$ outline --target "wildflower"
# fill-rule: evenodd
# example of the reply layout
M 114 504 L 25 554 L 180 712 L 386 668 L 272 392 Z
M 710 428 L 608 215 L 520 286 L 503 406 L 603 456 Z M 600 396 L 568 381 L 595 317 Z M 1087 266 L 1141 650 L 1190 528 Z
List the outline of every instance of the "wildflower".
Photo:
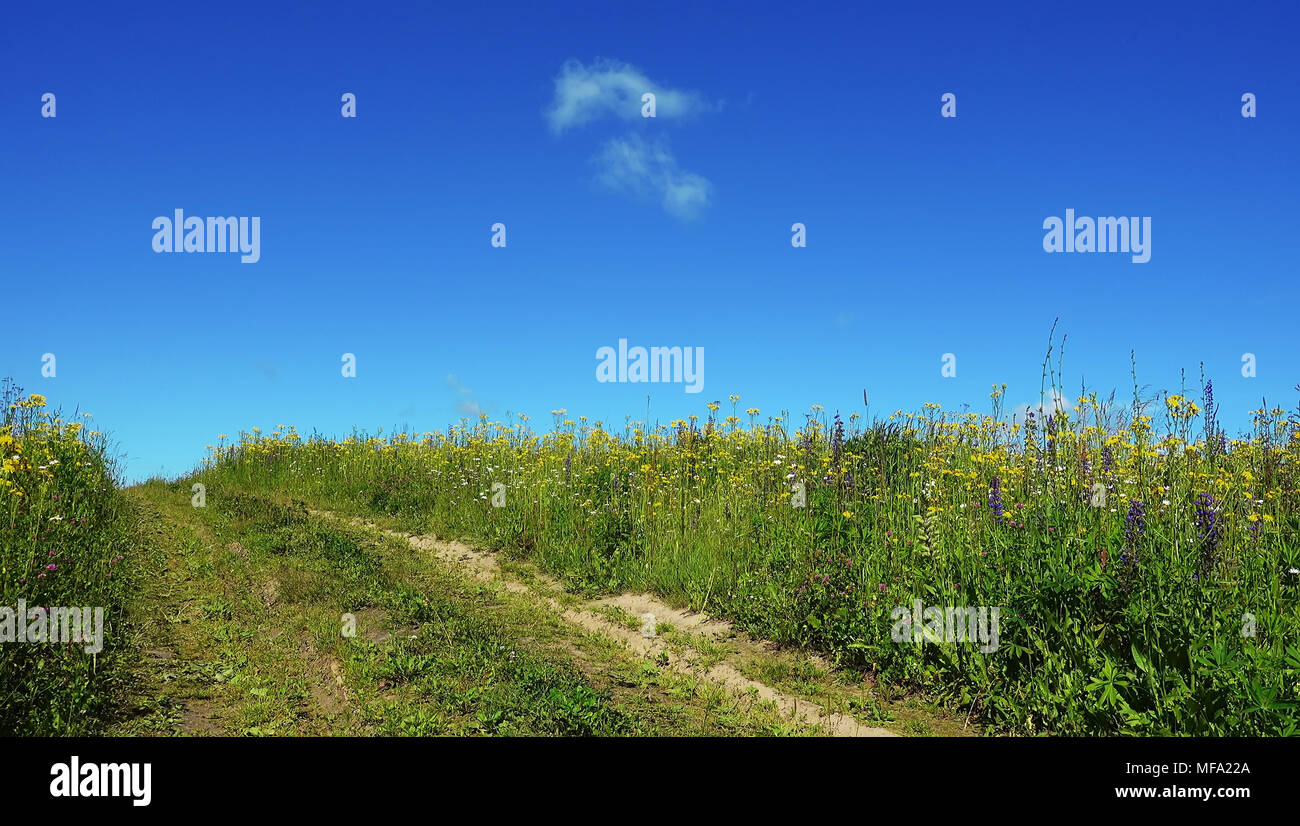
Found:
M 840 466 L 844 440 L 844 428 L 838 411 L 834 418 L 834 424 L 832 432 L 831 445 L 832 456 L 831 461 L 833 466 L 837 468 Z
M 1001 489 L 1001 483 L 1000 478 L 996 476 L 992 478 L 988 501 L 989 506 L 993 514 L 995 519 L 1001 519 L 1004 512 Z
M 1210 493 L 1203 493 L 1197 498 L 1195 521 L 1201 554 L 1200 573 L 1207 573 L 1213 569 L 1223 534 L 1224 526 L 1218 504 Z
M 1145 505 L 1141 500 L 1131 499 L 1128 513 L 1125 520 L 1123 553 L 1120 558 L 1120 563 L 1127 582 L 1131 582 L 1131 577 L 1136 571 L 1136 553 L 1138 544 L 1145 531 Z

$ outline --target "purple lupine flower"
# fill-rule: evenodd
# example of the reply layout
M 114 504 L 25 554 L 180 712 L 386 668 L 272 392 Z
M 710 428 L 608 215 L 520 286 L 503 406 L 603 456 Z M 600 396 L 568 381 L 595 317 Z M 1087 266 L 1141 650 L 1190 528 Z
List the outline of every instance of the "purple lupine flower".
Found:
M 844 440 L 844 427 L 838 412 L 835 415 L 831 438 L 832 466 L 839 469 L 841 459 Z
M 1130 508 L 1126 518 L 1126 544 L 1131 548 L 1144 533 L 1145 525 L 1145 504 L 1142 500 L 1131 499 Z
M 1201 554 L 1200 573 L 1208 574 L 1213 568 L 1217 560 L 1217 555 L 1224 530 L 1222 516 L 1217 503 L 1210 493 L 1202 493 L 1197 499 L 1195 521 Z
M 1114 461 L 1112 448 L 1108 445 L 1102 447 L 1102 458 L 1103 472 L 1108 474 L 1112 472 L 1114 465 Z
M 995 518 L 999 520 L 1002 518 L 1004 511 L 1001 488 L 1001 482 L 999 476 L 992 477 L 988 500 L 989 507 Z

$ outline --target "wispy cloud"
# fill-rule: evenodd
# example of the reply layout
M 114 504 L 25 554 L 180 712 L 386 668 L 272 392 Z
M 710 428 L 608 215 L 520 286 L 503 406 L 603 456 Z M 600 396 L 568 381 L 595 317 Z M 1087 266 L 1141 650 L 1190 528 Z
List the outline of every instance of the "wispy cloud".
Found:
M 449 374 L 446 379 L 446 386 L 457 394 L 457 400 L 456 411 L 464 416 L 477 417 L 485 412 L 484 408 L 480 405 L 472 390 L 461 383 L 455 375 Z
M 661 143 L 650 143 L 635 134 L 625 138 L 609 140 L 594 160 L 599 169 L 597 181 L 612 190 L 630 193 L 640 197 L 656 197 L 665 210 L 676 217 L 689 220 L 697 217 L 710 202 L 713 185 L 701 175 L 681 169 L 672 153 Z
M 1040 424 L 1049 416 L 1055 416 L 1058 411 L 1068 412 L 1074 409 L 1073 403 L 1058 390 L 1054 389 L 1047 391 L 1047 395 L 1040 403 L 1032 405 L 1026 403 L 1018 405 L 1013 411 L 1016 421 L 1023 423 L 1027 420 L 1027 415 L 1031 410 Z
M 574 60 L 566 62 L 555 80 L 555 95 L 546 115 L 552 130 L 556 134 L 606 116 L 627 120 L 641 119 L 642 95 L 648 92 L 655 94 L 657 119 L 675 119 L 721 107 L 709 102 L 696 92 L 670 89 L 654 82 L 638 69 L 615 60 L 598 59 L 588 66 Z

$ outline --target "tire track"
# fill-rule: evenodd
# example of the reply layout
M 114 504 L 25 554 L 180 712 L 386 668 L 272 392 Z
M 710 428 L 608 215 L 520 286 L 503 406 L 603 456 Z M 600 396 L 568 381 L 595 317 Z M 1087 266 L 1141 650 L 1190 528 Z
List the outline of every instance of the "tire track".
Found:
M 576 607 L 565 606 L 556 596 L 564 592 L 558 580 L 537 572 L 534 586 L 515 579 L 503 571 L 494 554 L 456 541 L 385 529 L 366 519 L 341 517 L 327 511 L 312 511 L 316 515 L 345 522 L 404 541 L 414 549 L 433 554 L 448 565 L 480 581 L 499 583 L 506 591 L 540 600 L 552 613 L 574 627 L 615 640 L 640 657 L 665 665 L 678 673 L 702 679 L 742 696 L 752 695 L 775 705 L 786 718 L 814 727 L 831 736 L 866 737 L 899 737 L 888 729 L 866 725 L 850 715 L 826 711 L 820 704 L 785 693 L 747 676 L 728 660 L 738 654 L 757 651 L 772 653 L 776 648 L 734 630 L 730 623 L 698 612 L 675 609 L 649 594 L 627 594 L 584 602 Z M 709 665 L 704 655 L 689 644 L 678 650 L 659 635 L 651 637 L 618 623 L 605 615 L 611 607 L 635 617 L 653 613 L 656 624 L 667 623 L 724 648 L 729 656 Z

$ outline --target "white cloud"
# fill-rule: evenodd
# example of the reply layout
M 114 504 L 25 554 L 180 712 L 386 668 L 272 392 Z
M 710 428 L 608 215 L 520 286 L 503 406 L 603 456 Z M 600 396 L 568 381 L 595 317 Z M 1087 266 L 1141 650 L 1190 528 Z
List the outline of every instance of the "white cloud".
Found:
M 1053 389 L 1048 391 L 1046 397 L 1036 404 L 1032 405 L 1026 403 L 1018 405 L 1013 411 L 1016 421 L 1022 423 L 1026 421 L 1028 412 L 1033 411 L 1036 419 L 1041 426 L 1048 416 L 1054 416 L 1058 410 L 1068 412 L 1074 409 L 1072 402 L 1059 391 Z
M 555 96 L 546 114 L 552 130 L 557 134 L 608 115 L 626 120 L 641 119 L 642 94 L 648 92 L 655 93 L 656 118 L 682 118 L 698 112 L 718 108 L 695 92 L 669 89 L 652 81 L 636 68 L 614 60 L 598 59 L 588 66 L 573 60 L 566 62 L 555 80 Z
M 658 198 L 664 209 L 678 218 L 693 219 L 709 204 L 713 185 L 701 175 L 681 169 L 672 153 L 662 144 L 650 144 L 634 134 L 627 138 L 610 140 L 594 160 L 599 168 L 598 181 L 612 190 L 626 192 L 643 197 L 650 196 Z
M 463 415 L 476 418 L 485 411 L 474 396 L 473 391 L 461 384 L 455 376 L 449 374 L 446 379 L 446 386 L 457 393 L 459 399 L 456 406 L 457 412 Z

